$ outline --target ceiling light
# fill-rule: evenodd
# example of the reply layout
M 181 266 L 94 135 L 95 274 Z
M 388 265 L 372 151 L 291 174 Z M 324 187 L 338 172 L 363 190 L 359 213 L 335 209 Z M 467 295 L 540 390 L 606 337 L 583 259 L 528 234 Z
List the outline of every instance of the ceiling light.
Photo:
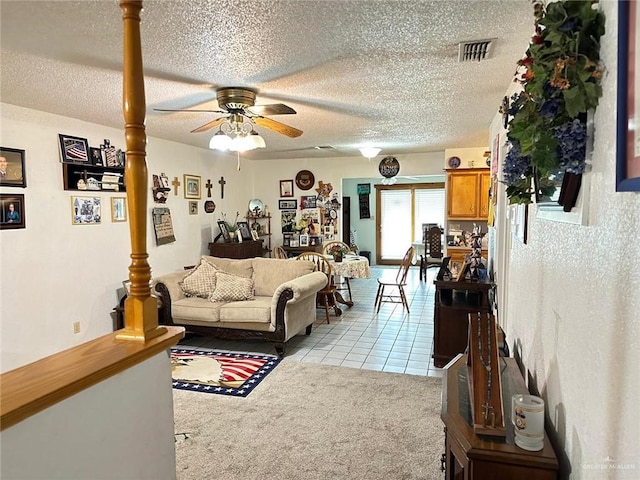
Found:
M 381 149 L 376 147 L 363 147 L 359 149 L 362 155 L 368 159 L 369 160 L 370 160 L 375 157 L 380 153 Z
M 221 125 L 219 130 L 211 139 L 209 145 L 209 149 L 228 150 L 238 152 L 242 152 L 259 148 L 265 148 L 266 144 L 263 138 L 255 131 L 250 123 L 244 123 L 241 116 L 233 117 L 230 121 L 226 121 Z
M 221 129 L 210 139 L 209 148 L 212 149 L 223 150 L 227 150 L 230 146 L 232 141 L 231 137 L 227 136 Z

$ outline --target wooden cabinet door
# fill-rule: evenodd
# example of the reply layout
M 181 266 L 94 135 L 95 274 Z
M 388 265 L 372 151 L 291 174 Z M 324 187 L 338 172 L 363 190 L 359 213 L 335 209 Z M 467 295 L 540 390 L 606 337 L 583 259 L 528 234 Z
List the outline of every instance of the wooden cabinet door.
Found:
M 470 172 L 461 171 L 448 174 L 448 217 L 455 219 L 476 219 L 478 216 L 478 198 L 479 178 L 477 172 Z
M 480 186 L 478 194 L 479 194 L 479 217 L 484 220 L 488 219 L 489 207 L 489 193 L 490 185 L 491 181 L 489 171 L 480 174 Z

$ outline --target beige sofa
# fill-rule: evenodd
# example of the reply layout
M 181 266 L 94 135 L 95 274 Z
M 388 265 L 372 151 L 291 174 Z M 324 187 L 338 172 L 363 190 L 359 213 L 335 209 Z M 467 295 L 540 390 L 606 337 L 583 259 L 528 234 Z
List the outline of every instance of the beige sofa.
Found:
M 256 338 L 274 342 L 276 351 L 280 356 L 284 355 L 286 342 L 306 328 L 306 334 L 310 334 L 312 325 L 316 317 L 316 293 L 326 285 L 328 279 L 324 273 L 315 271 L 313 262 L 262 258 L 237 260 L 203 255 L 198 266 L 192 270 L 173 273 L 154 278 L 156 291 L 161 300 L 162 307 L 159 311 L 160 324 L 183 326 L 189 331 L 222 338 L 235 339 Z M 249 300 L 227 300 L 224 292 L 234 298 L 242 298 L 252 287 Z M 215 281 L 213 286 L 208 284 L 209 279 Z

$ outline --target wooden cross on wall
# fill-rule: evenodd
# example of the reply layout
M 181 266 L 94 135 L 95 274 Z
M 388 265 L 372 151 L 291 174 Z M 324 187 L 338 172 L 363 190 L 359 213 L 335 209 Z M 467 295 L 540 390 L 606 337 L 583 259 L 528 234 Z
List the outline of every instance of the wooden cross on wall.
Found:
M 224 185 L 226 184 L 226 180 L 225 182 L 224 177 L 220 177 L 222 178 L 217 182 L 221 185 L 221 197 L 223 200 L 224 196 Z
M 178 177 L 174 177 L 172 184 L 174 188 L 174 195 L 177 196 L 178 194 L 178 188 L 181 184 L 178 179 Z
M 207 179 L 207 184 L 206 182 L 205 186 L 207 189 L 207 197 L 211 197 L 211 189 L 213 186 L 211 183 L 210 179 Z

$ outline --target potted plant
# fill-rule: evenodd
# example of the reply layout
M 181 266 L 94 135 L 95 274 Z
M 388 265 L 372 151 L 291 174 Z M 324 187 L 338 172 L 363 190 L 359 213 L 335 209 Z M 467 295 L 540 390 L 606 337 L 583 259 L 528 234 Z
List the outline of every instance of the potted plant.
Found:
M 238 227 L 237 223 L 239 216 L 239 212 L 236 212 L 236 214 L 235 218 L 232 223 L 226 219 L 226 214 L 222 212 L 222 219 L 227 227 L 232 242 L 237 240 L 238 231 Z
M 333 256 L 334 260 L 337 262 L 341 262 L 344 256 L 349 253 L 349 249 L 342 244 L 337 243 L 330 246 L 327 252 L 328 253 Z

